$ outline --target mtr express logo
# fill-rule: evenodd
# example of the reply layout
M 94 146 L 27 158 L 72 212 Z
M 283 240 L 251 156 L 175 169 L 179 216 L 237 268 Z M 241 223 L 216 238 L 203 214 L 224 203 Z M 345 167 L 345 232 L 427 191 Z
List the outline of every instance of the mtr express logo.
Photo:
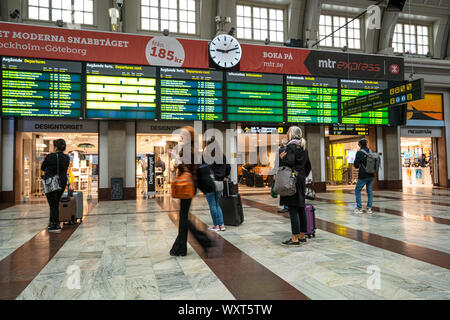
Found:
M 319 60 L 318 62 L 319 68 L 335 69 L 342 70 L 356 71 L 377 72 L 381 72 L 382 68 L 381 64 L 377 64 L 360 62 L 337 61 L 335 61 L 330 59 L 325 60 Z M 398 66 L 397 67 L 399 70 Z

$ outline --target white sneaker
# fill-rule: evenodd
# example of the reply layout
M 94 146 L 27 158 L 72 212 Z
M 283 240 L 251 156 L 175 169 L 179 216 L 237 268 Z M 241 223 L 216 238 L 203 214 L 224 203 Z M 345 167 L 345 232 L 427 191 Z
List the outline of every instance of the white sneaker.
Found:
M 218 232 L 220 229 L 220 227 L 218 226 L 211 226 L 213 227 L 209 227 L 208 230 L 214 231 Z
M 371 208 L 367 208 L 366 211 L 366 213 L 371 214 L 373 214 L 373 212 Z
M 355 208 L 353 212 L 351 213 L 356 214 L 362 214 L 363 212 L 361 209 Z

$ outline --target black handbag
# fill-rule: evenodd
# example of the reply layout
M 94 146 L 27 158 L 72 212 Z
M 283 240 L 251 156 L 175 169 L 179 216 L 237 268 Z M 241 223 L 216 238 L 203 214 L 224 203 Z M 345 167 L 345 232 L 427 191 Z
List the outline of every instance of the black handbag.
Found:
M 56 151 L 57 165 L 57 170 L 56 175 L 46 179 L 43 179 L 42 182 L 45 195 L 46 194 L 59 190 L 61 190 L 61 184 L 59 174 L 59 156 L 57 152 Z
M 214 181 L 212 177 L 211 170 L 210 166 L 206 164 L 202 164 L 198 166 L 197 174 L 198 188 L 205 194 L 211 193 L 216 191 L 216 186 Z

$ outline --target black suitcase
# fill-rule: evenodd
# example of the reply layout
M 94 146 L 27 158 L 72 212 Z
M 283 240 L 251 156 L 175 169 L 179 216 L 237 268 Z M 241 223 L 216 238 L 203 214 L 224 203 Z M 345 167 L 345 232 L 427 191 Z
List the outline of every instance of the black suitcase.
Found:
M 252 171 L 250 174 L 249 172 L 246 179 L 246 183 L 248 187 L 253 187 L 255 184 L 255 175 Z
M 261 175 L 256 175 L 255 178 L 255 183 L 256 187 L 264 187 L 264 183 L 263 176 Z
M 239 194 L 235 194 L 228 197 L 221 197 L 220 204 L 222 211 L 225 225 L 238 226 L 244 222 L 243 209 L 241 199 Z

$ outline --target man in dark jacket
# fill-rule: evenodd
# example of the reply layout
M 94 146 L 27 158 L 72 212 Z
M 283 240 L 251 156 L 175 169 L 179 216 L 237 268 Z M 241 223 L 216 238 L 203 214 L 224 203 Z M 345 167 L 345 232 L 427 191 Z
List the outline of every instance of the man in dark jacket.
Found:
M 369 153 L 369 149 L 367 146 L 367 140 L 364 138 L 358 142 L 360 149 L 356 154 L 354 162 L 354 167 L 359 169 L 358 178 L 355 190 L 357 208 L 352 212 L 358 214 L 363 213 L 362 209 L 361 196 L 361 192 L 364 186 L 366 186 L 366 191 L 368 195 L 367 209 L 366 212 L 372 214 L 372 210 L 371 210 L 373 198 L 372 185 L 373 187 L 374 174 L 367 173 L 365 168 L 367 161 L 367 153 Z M 363 149 L 366 153 L 362 152 Z

